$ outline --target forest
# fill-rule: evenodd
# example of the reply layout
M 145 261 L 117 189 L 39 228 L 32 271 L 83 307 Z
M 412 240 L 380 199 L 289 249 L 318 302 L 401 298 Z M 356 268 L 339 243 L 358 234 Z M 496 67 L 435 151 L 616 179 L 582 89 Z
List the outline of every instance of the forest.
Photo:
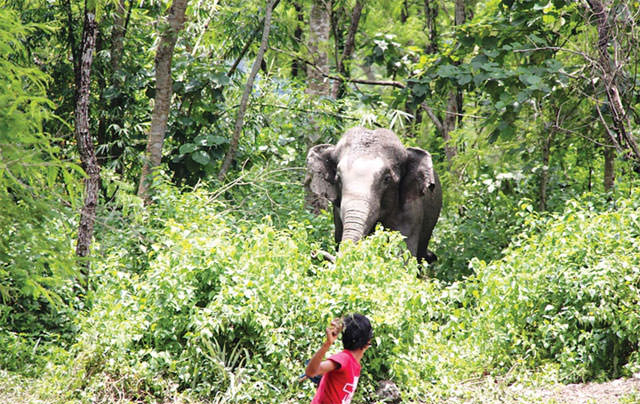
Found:
M 562 393 L 549 398 L 545 392 L 568 385 L 640 379 L 640 1 L 627 0 L 0 0 L 0 403 L 310 403 L 316 386 L 300 378 L 332 319 L 357 311 L 371 319 L 374 337 L 365 355 L 353 403 L 565 403 Z M 443 202 L 425 260 L 418 259 L 401 227 L 374 220 L 369 234 L 355 243 L 345 239 L 336 249 L 334 210 L 341 200 L 333 194 L 313 199 L 310 158 L 317 145 L 334 145 L 353 127 L 393 131 L 409 153 L 426 155 Z M 629 404 L 640 402 L 639 390 L 588 402 Z

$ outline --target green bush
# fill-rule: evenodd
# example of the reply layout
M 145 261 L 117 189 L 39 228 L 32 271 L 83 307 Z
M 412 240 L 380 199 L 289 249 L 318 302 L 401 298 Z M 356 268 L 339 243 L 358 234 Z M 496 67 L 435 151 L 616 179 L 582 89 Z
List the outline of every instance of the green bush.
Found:
M 594 211 L 589 201 L 568 201 L 565 213 L 545 218 L 532 218 L 530 225 L 537 227 L 539 231 L 528 230 L 510 246 L 503 259 L 489 263 L 477 260 L 472 263 L 477 274 L 469 281 L 468 292 L 477 307 L 470 314 L 470 326 L 476 330 L 473 336 L 487 346 L 485 353 L 492 363 L 504 369 L 523 359 L 532 367 L 549 362 L 557 363 L 565 381 L 587 380 L 621 375 L 633 352 L 638 350 L 638 337 L 640 333 L 640 216 L 637 194 L 633 199 L 618 201 L 619 207 L 614 210 Z
M 46 26 L 21 24 L 19 14 L 4 6 L 0 10 L 0 87 L 0 317 L 0 332 L 8 332 L 3 337 L 15 342 L 16 335 L 34 336 L 34 341 L 24 341 L 25 345 L 34 344 L 38 338 L 57 339 L 50 334 L 69 334 L 71 330 L 68 323 L 70 310 L 63 308 L 70 298 L 69 285 L 80 275 L 76 265 L 72 241 L 75 221 L 71 219 L 69 205 L 77 201 L 76 196 L 81 183 L 77 174 L 79 167 L 60 158 L 56 140 L 44 131 L 43 124 L 55 118 L 51 112 L 52 104 L 46 97 L 46 86 L 51 78 L 35 67 L 25 46 L 26 38 L 35 31 L 48 30 Z M 13 370 L 24 361 L 13 361 L 13 350 L 17 345 L 12 342 L 0 345 L 0 354 L 7 354 L 0 362 L 9 364 Z
M 116 197 L 119 207 L 105 211 L 110 215 L 96 246 L 92 290 L 87 297 L 87 312 L 79 317 L 77 341 L 69 351 L 38 355 L 39 361 L 48 361 L 43 386 L 54 386 L 63 382 L 73 387 L 55 394 L 55 402 L 109 402 L 119 396 L 131 401 L 157 402 L 181 395 L 200 397 L 218 402 L 307 402 L 315 391 L 310 383 L 297 383 L 306 362 L 323 341 L 324 328 L 333 317 L 356 311 L 369 315 L 374 325 L 374 345 L 365 355 L 356 403 L 375 401 L 374 390 L 381 379 L 396 381 L 406 402 L 457 396 L 461 381 L 488 373 L 499 375 L 515 367 L 528 374 L 534 369 L 550 369 L 565 380 L 589 379 L 632 372 L 638 365 L 640 263 L 637 252 L 640 235 L 638 205 L 633 199 L 601 203 L 591 197 L 569 203 L 564 213 L 543 218 L 523 203 L 518 214 L 522 231 L 498 261 L 471 260 L 476 275 L 446 285 L 436 279 L 418 279 L 419 266 L 409 255 L 399 234 L 380 229 L 358 244 L 344 243 L 334 265 L 314 257 L 313 252 L 331 245 L 331 219 L 328 214 L 313 218 L 292 210 L 290 215 L 244 219 L 216 194 L 200 189 L 184 193 L 163 184 L 156 193 L 157 203 L 144 209 L 136 198 Z M 14 358 L 31 347 L 12 336 L 5 341 Z M 260 196 L 244 190 L 249 205 Z M 301 195 L 289 194 L 296 201 Z
M 238 220 L 221 206 L 210 202 L 210 194 L 199 191 L 179 196 L 162 192 L 164 204 L 155 207 L 156 221 L 164 223 L 146 252 L 150 269 L 138 275 L 116 264 L 125 255 L 112 245 L 96 271 L 95 279 L 101 279 L 93 298 L 93 308 L 82 326 L 83 332 L 75 349 L 84 379 L 84 391 L 90 390 L 106 378 L 124 380 L 145 394 L 162 396 L 177 382 L 178 389 L 239 402 L 268 402 L 280 396 L 309 401 L 313 391 L 311 383 L 295 383 L 306 362 L 320 345 L 324 336 L 324 328 L 333 317 L 356 311 L 369 315 L 375 328 L 375 346 L 367 353 L 359 395 L 361 400 L 372 395 L 377 381 L 390 378 L 396 380 L 408 394 L 417 394 L 425 388 L 424 380 L 438 380 L 446 369 L 439 369 L 442 352 L 431 352 L 438 343 L 435 335 L 459 301 L 450 297 L 436 281 L 417 279 L 417 263 L 409 255 L 399 234 L 379 230 L 359 245 L 344 244 L 335 265 L 316 260 L 311 254 L 323 243 L 310 238 L 309 222 L 291 220 L 286 228 L 275 228 L 266 217 L 261 224 Z M 329 223 L 328 215 L 316 219 Z
M 455 211 L 451 208 L 445 209 L 434 230 L 433 244 L 429 247 L 438 255 L 438 260 L 430 269 L 437 278 L 449 282 L 461 279 L 472 274 L 472 268 L 469 264 L 473 258 L 489 262 L 502 257 L 503 251 L 511 242 L 512 238 L 522 230 L 524 218 L 532 209 L 521 184 L 523 180 L 521 175 L 508 173 L 491 176 L 484 176 L 479 180 L 465 186 L 458 198 L 462 200 Z M 527 211 L 519 208 L 524 200 L 529 203 Z

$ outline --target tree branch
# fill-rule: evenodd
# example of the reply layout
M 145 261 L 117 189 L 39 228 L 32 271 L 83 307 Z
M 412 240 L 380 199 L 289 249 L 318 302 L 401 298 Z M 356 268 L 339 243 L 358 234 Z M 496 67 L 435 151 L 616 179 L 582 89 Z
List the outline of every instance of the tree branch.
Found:
M 321 73 L 322 76 L 331 80 L 335 80 L 345 82 L 361 84 L 397 87 L 395 88 L 405 89 L 406 85 L 398 81 L 389 81 L 377 80 L 359 79 L 347 78 L 335 76 L 322 72 L 315 64 L 304 59 L 298 56 L 284 50 L 271 46 L 270 49 L 277 52 L 285 54 L 311 67 L 315 70 Z
M 262 62 L 266 50 L 268 46 L 268 41 L 271 25 L 271 20 L 273 8 L 279 0 L 269 0 L 266 6 L 265 13 L 264 24 L 261 43 L 250 73 L 242 96 L 240 105 L 236 119 L 234 131 L 228 150 L 221 167 L 218 177 L 219 180 L 224 179 L 233 159 L 235 155 L 243 125 L 244 117 L 251 92 L 253 88 L 253 83 Z
M 363 3 L 361 0 L 357 0 L 353 10 L 351 18 L 351 22 L 345 42 L 342 57 L 337 60 L 337 72 L 341 77 L 345 77 L 349 76 L 348 62 L 349 63 L 355 48 L 355 38 L 357 31 L 363 7 Z M 335 99 L 339 98 L 342 94 L 344 89 L 343 85 L 344 81 L 334 81 L 332 88 L 332 97 Z
M 264 25 L 264 19 L 254 30 L 250 35 L 245 44 L 239 55 L 234 62 L 228 72 L 226 76 L 230 77 L 234 74 L 237 67 L 241 61 L 245 56 L 249 49 L 259 32 L 263 29 Z M 272 12 L 280 2 L 280 0 L 276 0 L 272 8 Z
M 440 120 L 435 114 L 432 108 L 428 106 L 424 101 L 420 105 L 422 109 L 426 112 L 429 117 L 433 122 L 439 132 L 442 132 L 444 129 L 443 123 Z

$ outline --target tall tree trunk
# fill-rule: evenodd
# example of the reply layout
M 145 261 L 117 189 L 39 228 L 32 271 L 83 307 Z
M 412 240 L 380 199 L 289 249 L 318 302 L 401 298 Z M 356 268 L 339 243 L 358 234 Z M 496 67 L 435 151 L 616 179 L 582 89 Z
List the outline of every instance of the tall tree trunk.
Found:
M 610 192 L 613 190 L 615 183 L 615 150 L 613 146 L 605 146 L 604 151 L 604 177 L 603 179 L 604 189 L 606 192 Z
M 110 145 L 110 148 L 103 148 L 104 152 L 98 152 L 98 161 L 102 165 L 109 160 L 119 159 L 123 152 L 123 148 L 110 144 L 113 139 L 108 134 L 108 129 L 113 122 L 117 122 L 118 118 L 117 110 L 119 106 L 121 97 L 117 97 L 113 98 L 107 103 L 105 99 L 104 91 L 110 84 L 117 92 L 122 84 L 121 75 L 117 74 L 120 67 L 120 61 L 122 56 L 127 19 L 130 14 L 133 1 L 129 3 L 128 12 L 126 5 L 126 0 L 119 0 L 115 6 L 114 21 L 112 30 L 110 50 L 111 68 L 109 72 L 104 74 L 99 77 L 99 88 L 103 90 L 100 95 L 100 105 L 107 105 L 100 119 L 98 126 L 97 139 L 98 145 Z M 100 38 L 102 36 L 98 35 L 98 43 L 96 47 L 98 52 L 102 49 Z M 118 171 L 121 173 L 121 167 Z
M 351 15 L 351 21 L 341 58 L 338 58 L 337 68 L 336 69 L 339 76 L 348 78 L 350 73 L 349 63 L 350 63 L 355 47 L 355 39 L 363 7 L 363 3 L 362 0 L 357 0 Z M 334 99 L 338 99 L 341 98 L 344 92 L 344 88 L 345 82 L 341 80 L 336 80 L 333 82 L 331 94 Z
M 457 125 L 461 122 L 461 118 L 463 101 L 463 95 L 462 90 L 458 87 L 451 90 L 449 94 L 445 116 L 442 122 L 442 129 L 441 133 L 444 143 L 445 153 L 450 170 L 456 177 L 460 175 L 453 168 L 453 161 L 457 154 L 457 147 L 452 143 L 451 132 L 456 129 Z M 465 0 L 455 0 L 455 25 L 459 26 L 465 23 Z
M 91 70 L 95 48 L 97 26 L 95 12 L 95 2 L 91 8 L 88 2 L 85 8 L 84 23 L 80 54 L 80 60 L 76 62 L 78 66 L 76 80 L 75 135 L 83 168 L 87 175 L 84 181 L 85 190 L 84 203 L 81 213 L 76 250 L 77 257 L 89 257 L 94 230 L 96 208 L 98 200 L 100 167 L 97 162 L 93 141 L 89 129 L 89 105 Z M 89 265 L 85 262 L 85 276 L 88 276 Z
M 261 30 L 261 27 L 264 27 L 264 20 L 258 24 L 254 30 L 249 36 L 243 48 L 229 70 L 226 76 L 231 77 L 235 72 L 240 62 L 244 59 L 246 54 L 250 48 L 258 34 Z M 272 11 L 277 7 L 281 0 L 276 0 L 272 7 Z M 222 59 L 226 59 L 226 55 L 225 57 Z
M 615 131 L 618 135 L 617 141 L 619 144 L 626 143 L 637 161 L 640 162 L 640 149 L 632 133 L 627 129 L 630 127 L 629 118 L 624 108 L 621 98 L 616 75 L 620 68 L 615 61 L 612 61 L 609 54 L 609 43 L 617 40 L 613 37 L 611 24 L 609 16 L 612 11 L 605 8 L 601 0 L 587 0 L 590 6 L 593 16 L 597 22 L 598 36 L 598 43 L 599 65 L 611 112 L 612 119 Z M 616 139 L 610 139 L 615 143 Z
M 230 144 L 229 149 L 225 157 L 218 176 L 218 179 L 222 180 L 226 176 L 237 149 L 247 107 L 249 97 L 253 88 L 253 83 L 260 67 L 268 44 L 269 32 L 270 32 L 272 11 L 276 0 L 268 0 L 266 7 L 265 14 L 264 25 L 261 43 L 246 84 L 241 100 L 236 119 L 234 131 Z
M 126 25 L 127 15 L 126 0 L 119 0 L 116 6 L 111 42 L 111 68 L 115 80 L 118 76 L 114 74 L 120 69 L 120 62 L 123 51 L 124 39 L 126 31 L 125 23 Z M 134 0 L 130 1 L 129 10 L 131 9 Z
M 547 192 L 549 180 L 550 151 L 555 129 L 551 129 L 551 133 L 542 140 L 542 162 L 543 166 L 540 175 L 539 191 L 540 197 L 539 206 L 539 210 L 542 211 L 546 210 L 547 204 Z
M 310 30 L 308 46 L 312 63 L 316 67 L 308 66 L 307 70 L 308 84 L 307 93 L 312 95 L 323 96 L 328 96 L 330 88 L 329 83 L 325 77 L 329 72 L 327 48 L 329 38 L 330 26 L 329 3 L 325 0 L 314 0 L 310 12 L 309 28 Z
M 65 29 L 67 30 L 67 38 L 69 45 L 73 62 L 74 72 L 75 87 L 74 96 L 77 99 L 73 100 L 77 103 L 78 90 L 80 86 L 79 79 L 80 81 L 80 61 L 79 50 L 76 44 L 75 36 L 74 31 L 75 24 L 72 11 L 71 0 L 64 0 L 62 5 L 66 14 L 67 21 Z
M 166 18 L 167 24 L 160 20 L 160 30 L 164 28 L 157 51 L 155 60 L 156 78 L 156 86 L 155 101 L 145 155 L 144 165 L 139 183 L 138 195 L 144 199 L 146 203 L 150 203 L 150 194 L 149 189 L 153 170 L 160 165 L 162 154 L 162 149 L 166 131 L 169 110 L 171 102 L 172 90 L 171 63 L 178 34 L 184 24 L 188 0 L 174 0 Z
M 409 4 L 408 0 L 403 0 L 403 5 L 401 10 L 400 21 L 403 25 L 404 24 L 407 22 L 409 15 Z
M 302 43 L 303 34 L 304 16 L 302 5 L 300 1 L 294 1 L 294 8 L 296 12 L 297 21 L 296 22 L 296 27 L 294 31 L 294 38 L 297 45 Z M 302 69 L 304 68 L 304 64 L 297 58 L 293 60 L 291 67 L 291 76 L 294 78 L 301 76 Z
M 330 0 L 313 0 L 309 20 L 309 34 L 307 46 L 312 65 L 307 65 L 307 86 L 306 93 L 310 95 L 314 98 L 330 95 L 330 84 L 326 78 L 329 72 L 329 68 L 327 51 L 329 35 L 331 27 L 329 11 L 331 7 Z M 313 145 L 320 139 L 321 128 L 317 124 L 313 114 L 309 114 L 309 122 L 313 130 L 306 134 L 304 139 L 308 150 Z M 305 193 L 305 203 L 315 214 L 319 214 L 320 207 L 326 208 L 326 203 L 312 193 Z
M 450 169 L 452 169 L 453 161 L 457 154 L 457 147 L 452 143 L 451 132 L 456 129 L 458 118 L 460 112 L 458 108 L 459 100 L 462 96 L 461 91 L 456 89 L 450 91 L 445 116 L 443 120 L 443 126 L 441 132 L 441 136 L 444 142 L 445 155 Z
M 431 54 L 437 53 L 438 49 L 437 41 L 438 37 L 437 29 L 436 20 L 438 13 L 438 3 L 434 0 L 424 0 L 425 25 L 424 23 L 425 30 L 428 30 L 429 34 L 429 43 L 425 49 L 426 53 Z

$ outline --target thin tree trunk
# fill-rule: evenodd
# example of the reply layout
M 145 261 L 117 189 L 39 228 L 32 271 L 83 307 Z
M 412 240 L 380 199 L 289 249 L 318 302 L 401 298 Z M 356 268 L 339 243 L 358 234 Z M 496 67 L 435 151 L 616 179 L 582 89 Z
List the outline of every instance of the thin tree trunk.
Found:
M 126 32 L 126 25 L 128 16 L 134 1 L 130 1 L 128 11 L 126 5 L 126 0 L 119 0 L 115 7 L 115 13 L 111 39 L 110 55 L 111 63 L 110 77 L 107 82 L 107 75 L 103 75 L 100 79 L 99 87 L 103 90 L 100 95 L 100 105 L 107 105 L 106 112 L 100 118 L 97 136 L 98 145 L 106 145 L 110 144 L 112 139 L 108 135 L 108 129 L 110 125 L 118 120 L 118 115 L 116 111 L 121 103 L 121 97 L 112 98 L 107 104 L 105 100 L 104 90 L 109 84 L 118 92 L 122 84 L 121 76 L 118 72 L 123 51 L 124 39 Z M 108 160 L 115 160 L 120 158 L 125 148 L 111 144 L 110 147 L 105 149 L 102 153 L 98 152 L 98 159 L 101 166 Z M 122 173 L 122 169 L 119 164 L 117 172 Z M 98 52 L 101 46 L 97 46 Z
M 445 153 L 448 163 L 450 171 L 457 177 L 460 175 L 453 169 L 453 162 L 457 154 L 457 148 L 452 142 L 450 133 L 454 130 L 461 121 L 460 117 L 462 112 L 461 107 L 463 103 L 463 94 L 461 88 L 456 88 L 450 91 L 445 116 L 442 122 L 442 128 L 441 133 L 444 143 Z M 455 0 L 455 25 L 459 26 L 465 23 L 465 4 L 464 0 Z
M 87 7 L 85 13 L 83 33 L 79 61 L 77 70 L 79 75 L 76 79 L 75 135 L 83 168 L 87 175 L 84 181 L 85 191 L 84 203 L 81 213 L 76 250 L 77 257 L 89 257 L 93 237 L 97 202 L 98 202 L 99 180 L 100 168 L 97 162 L 93 141 L 89 129 L 89 105 L 91 70 L 95 48 L 97 26 L 95 17 L 95 10 Z M 85 263 L 85 276 L 88 276 L 89 264 Z
M 554 130 L 552 129 L 550 134 L 543 139 L 542 148 L 542 162 L 543 166 L 541 172 L 539 188 L 540 197 L 539 206 L 539 210 L 542 211 L 546 210 L 547 204 L 547 193 L 549 178 L 550 150 L 554 134 Z
M 615 130 L 619 137 L 618 143 L 626 143 L 631 150 L 636 160 L 640 162 L 640 149 L 631 132 L 627 129 L 629 126 L 629 118 L 624 109 L 616 79 L 616 73 L 619 67 L 611 59 L 609 53 L 609 43 L 616 40 L 612 35 L 608 11 L 600 0 L 587 0 L 590 6 L 597 23 L 598 35 L 598 43 L 599 63 L 602 74 L 603 83 L 605 87 Z
M 114 79 L 118 79 L 116 73 L 120 67 L 120 62 L 123 51 L 124 39 L 126 31 L 125 27 L 127 14 L 126 4 L 126 0 L 119 0 L 116 6 L 116 11 L 115 15 L 111 41 L 111 69 L 114 74 Z M 131 8 L 133 0 L 129 3 Z M 120 84 L 118 80 L 117 82 L 118 86 Z
M 69 44 L 73 61 L 75 86 L 74 97 L 77 97 L 78 94 L 78 89 L 80 86 L 79 82 L 80 76 L 80 60 L 79 51 L 76 45 L 75 37 L 73 28 L 75 27 L 71 5 L 71 0 L 65 0 L 62 5 L 66 13 L 67 19 L 67 26 L 65 27 L 67 31 L 67 37 Z M 76 98 L 75 102 L 77 103 L 77 98 Z
M 243 48 L 238 56 L 232 65 L 227 74 L 228 77 L 231 77 L 236 71 L 238 66 L 242 60 L 246 55 L 254 40 L 258 34 L 262 30 L 259 28 L 264 26 L 264 21 L 261 21 L 260 23 L 249 36 Z M 276 0 L 272 8 L 272 12 L 280 2 L 280 0 Z M 226 56 L 223 58 L 226 59 Z
M 403 25 L 404 24 L 407 22 L 409 15 L 409 4 L 408 0 L 403 0 L 403 5 L 401 10 L 400 21 Z
M 304 20 L 304 16 L 301 1 L 294 1 L 294 7 L 296 11 L 296 18 L 297 16 L 296 27 L 294 33 L 294 37 L 296 44 L 301 44 L 302 42 Z M 305 65 L 297 59 L 294 59 L 292 63 L 291 70 L 291 77 L 295 78 L 299 77 Z
M 355 39 L 363 7 L 363 3 L 361 0 L 357 0 L 351 15 L 351 22 L 343 50 L 342 57 L 338 59 L 337 70 L 338 75 L 348 78 L 350 71 L 348 64 L 350 63 L 355 47 Z M 344 91 L 344 81 L 333 81 L 331 96 L 335 99 L 341 98 Z
M 453 161 L 457 154 L 457 147 L 452 143 L 452 139 L 450 133 L 455 130 L 459 112 L 458 109 L 459 102 L 458 97 L 461 97 L 461 93 L 458 89 L 450 90 L 445 116 L 443 120 L 443 127 L 441 131 L 441 135 L 444 142 L 445 155 L 450 169 L 453 167 Z
M 150 195 L 149 188 L 153 170 L 160 165 L 172 94 L 172 87 L 171 66 L 173 54 L 178 34 L 184 24 L 188 0 L 174 0 L 167 14 L 167 26 L 162 34 L 155 58 L 156 80 L 156 86 L 155 101 L 145 155 L 145 159 L 139 184 L 138 195 L 144 199 L 146 203 L 150 203 Z
M 431 54 L 437 53 L 438 50 L 437 39 L 438 36 L 437 31 L 436 19 L 438 14 L 438 5 L 436 1 L 432 0 L 424 0 L 424 4 L 425 22 L 424 27 L 429 33 L 429 43 L 425 48 L 426 53 Z
M 230 144 L 229 149 L 222 164 L 218 179 L 222 180 L 226 176 L 237 149 L 249 98 L 253 85 L 254 80 L 260 68 L 268 43 L 269 34 L 271 25 L 271 18 L 274 5 L 277 0 L 268 0 L 265 12 L 264 27 L 260 47 L 255 59 L 242 96 L 236 119 L 234 131 Z
M 615 149 L 612 147 L 605 147 L 604 152 L 604 176 L 603 180 L 604 188 L 605 192 L 609 192 L 613 190 L 615 183 Z

